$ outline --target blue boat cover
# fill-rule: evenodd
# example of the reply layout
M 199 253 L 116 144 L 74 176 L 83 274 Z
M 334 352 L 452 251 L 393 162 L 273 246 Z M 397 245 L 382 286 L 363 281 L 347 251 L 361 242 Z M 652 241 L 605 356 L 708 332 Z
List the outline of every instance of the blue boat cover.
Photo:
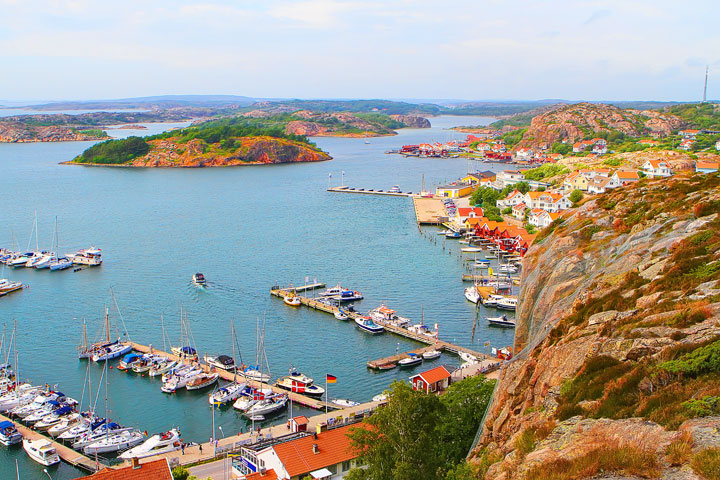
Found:
M 55 413 L 58 415 L 63 415 L 72 411 L 74 409 L 71 407 L 66 405 L 56 410 Z
M 14 427 L 14 425 L 12 422 L 8 421 L 4 421 L 0 422 L 0 429 L 5 429 L 11 427 L 15 428 Z
M 141 358 L 141 356 L 137 354 L 133 353 L 132 353 L 125 355 L 123 358 L 123 362 L 127 362 L 126 363 L 136 358 Z
M 184 354 L 190 355 L 194 355 L 196 354 L 196 350 L 192 347 L 186 346 L 187 347 L 182 347 L 182 349 L 181 349 Z
M 60 404 L 60 403 L 54 400 L 51 400 L 47 402 L 49 404 L 55 406 L 59 406 Z

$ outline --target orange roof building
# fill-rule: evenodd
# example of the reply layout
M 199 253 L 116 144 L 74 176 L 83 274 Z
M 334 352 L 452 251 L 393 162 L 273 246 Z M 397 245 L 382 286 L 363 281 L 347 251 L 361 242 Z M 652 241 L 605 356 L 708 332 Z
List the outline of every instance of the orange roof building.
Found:
M 166 459 L 162 459 L 145 463 L 139 463 L 135 462 L 130 466 L 116 469 L 110 468 L 105 468 L 94 474 L 88 476 L 80 477 L 74 480 L 171 480 L 173 479 L 170 467 Z
M 426 393 L 435 393 L 443 391 L 450 385 L 451 373 L 445 366 L 439 366 L 430 370 L 411 376 L 410 381 L 414 390 L 418 391 L 422 391 Z

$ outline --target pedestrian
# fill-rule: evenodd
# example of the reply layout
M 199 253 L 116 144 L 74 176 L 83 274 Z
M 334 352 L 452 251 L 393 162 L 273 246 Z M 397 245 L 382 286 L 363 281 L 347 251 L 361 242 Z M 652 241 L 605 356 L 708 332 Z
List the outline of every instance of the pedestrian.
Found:
M 182 455 L 184 455 L 185 449 L 185 443 L 182 443 L 181 445 L 181 449 Z
M 199 453 L 202 454 L 202 444 L 199 444 Z

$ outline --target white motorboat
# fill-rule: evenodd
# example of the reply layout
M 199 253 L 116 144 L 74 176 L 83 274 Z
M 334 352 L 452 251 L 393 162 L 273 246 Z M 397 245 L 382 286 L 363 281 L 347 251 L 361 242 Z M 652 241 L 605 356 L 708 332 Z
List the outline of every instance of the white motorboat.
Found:
M 471 354 L 464 352 L 460 351 L 458 354 L 463 361 L 469 364 L 474 364 L 479 363 L 479 362 L 478 358 Z
M 517 267 L 514 266 L 509 264 L 504 264 L 499 266 L 498 267 L 498 271 L 502 273 L 506 273 L 511 274 L 517 273 L 518 271 Z
M 101 265 L 102 261 L 102 250 L 91 246 L 90 248 L 81 250 L 75 253 L 71 254 L 66 254 L 66 257 L 71 260 L 74 264 L 90 266 L 97 266 Z
M 66 257 L 61 257 L 50 263 L 48 266 L 51 271 L 57 271 L 66 269 L 71 267 L 73 264 L 72 260 Z
M 57 423 L 48 429 L 48 434 L 54 437 L 58 436 L 74 427 L 79 425 L 87 419 L 81 415 L 83 414 L 78 414 L 78 416 L 73 415 L 69 415 L 62 419 Z
M 377 308 L 369 311 L 368 316 L 377 323 L 389 323 L 393 325 L 402 327 L 408 325 L 411 321 L 407 318 L 398 316 L 395 311 L 382 304 Z
M 420 364 L 423 360 L 423 356 L 411 353 L 410 352 L 409 356 L 402 359 L 397 362 L 400 367 L 408 367 Z
M 395 185 L 389 189 L 388 192 L 391 193 L 402 193 L 402 191 L 400 189 L 399 185 Z M 366 143 L 369 143 L 369 141 L 366 141 Z
M 154 363 L 149 370 L 149 376 L 155 376 L 162 375 L 176 367 L 178 364 L 178 362 L 167 358 L 162 358 Z
M 466 253 L 476 253 L 482 251 L 482 248 L 478 247 L 463 247 L 462 249 L 461 247 L 461 252 Z
M 284 303 L 290 306 L 296 307 L 301 305 L 301 301 L 300 297 L 295 294 L 294 292 L 289 293 L 283 297 Z
M 23 406 L 19 406 L 10 411 L 11 415 L 17 416 L 21 418 L 24 418 L 43 407 L 48 402 L 53 401 L 64 400 L 65 396 L 61 392 L 46 391 L 35 395 L 33 401 Z
M 488 298 L 482 299 L 482 304 L 485 306 L 496 306 L 498 301 L 499 301 L 505 298 L 503 295 L 491 294 L 487 297 Z
M 219 373 L 200 373 L 199 375 L 195 376 L 189 381 L 187 382 L 186 387 L 188 391 L 204 389 L 216 383 L 219 377 Z
M 193 283 L 197 286 L 201 286 L 202 287 L 206 286 L 207 282 L 203 274 L 199 272 L 193 275 L 192 278 Z
M 1 443 L 7 446 L 19 443 L 21 442 L 23 438 L 21 433 L 20 433 L 12 422 L 5 420 L 5 421 L 0 422 L 0 443 Z
M 466 299 L 476 304 L 480 301 L 480 296 L 476 287 L 472 286 L 473 287 L 469 287 L 464 290 L 464 294 Z
M 161 386 L 161 391 L 165 393 L 173 393 L 180 389 L 184 388 L 197 377 L 205 375 L 199 368 L 195 367 L 190 370 L 182 374 L 175 374 Z M 217 380 L 216 376 L 213 382 Z
M 417 324 L 406 328 L 407 330 L 413 333 L 431 338 L 437 338 L 437 331 L 431 330 L 427 325 L 423 324 Z
M 500 309 L 514 311 L 517 309 L 518 299 L 513 297 L 505 297 L 497 302 L 495 306 Z
M 232 357 L 226 355 L 222 355 L 214 356 L 204 355 L 203 359 L 208 365 L 224 370 L 228 371 L 232 371 L 236 368 L 234 361 Z
M 30 458 L 39 463 L 46 466 L 50 466 L 59 463 L 60 459 L 55 448 L 52 445 L 50 441 L 44 439 L 36 440 L 23 439 L 23 448 L 30 457 Z
M 108 435 L 103 437 L 95 442 L 83 447 L 83 452 L 87 455 L 115 452 L 131 448 L 141 443 L 146 439 L 143 433 L 136 430 L 129 430 L 112 435 Z
M 257 401 L 245 413 L 246 416 L 250 418 L 254 416 L 264 416 L 282 409 L 286 406 L 288 399 L 288 395 L 281 395 Z
M 136 362 L 132 365 L 132 371 L 135 373 L 145 373 L 155 366 L 157 361 L 163 357 L 152 354 L 144 354 L 140 360 Z
M 41 407 L 35 410 L 29 414 L 23 417 L 23 422 L 27 424 L 33 424 L 40 421 L 45 417 L 50 415 L 61 408 L 60 403 L 55 401 L 48 401 Z
M 29 268 L 42 269 L 49 268 L 51 264 L 57 261 L 57 255 L 53 252 L 44 252 L 39 256 L 34 258 L 25 265 Z
M 0 296 L 3 296 L 12 292 L 25 288 L 25 285 L 21 282 L 8 282 L 8 283 L 2 286 L 0 286 Z
M 344 313 L 340 308 L 337 312 L 334 312 L 334 317 L 339 320 L 344 321 L 348 320 L 348 315 Z
M 63 420 L 64 418 L 72 415 L 76 419 L 81 415 L 78 413 L 73 411 L 73 406 L 65 405 L 43 417 L 32 427 L 39 431 L 46 430 Z
M 360 403 L 346 399 L 341 399 L 337 398 L 335 399 L 330 399 L 330 403 L 342 408 L 348 408 L 360 405 Z
M 36 397 L 41 388 L 42 387 L 36 387 L 28 384 L 24 384 L 19 386 L 13 391 L 7 393 L 0 397 L 0 413 L 24 406 L 32 402 Z
M 372 401 L 377 402 L 384 402 L 388 399 L 388 395 L 384 393 L 382 393 L 377 395 L 372 398 Z
M 233 404 L 233 408 L 234 408 L 243 412 L 247 411 L 251 406 L 255 404 L 258 400 L 255 399 L 253 395 L 241 395 Z
M 25 266 L 29 261 L 35 257 L 35 252 L 27 252 L 25 253 L 19 253 L 12 257 L 6 261 L 6 265 L 10 267 L 16 267 Z
M 180 437 L 180 433 L 178 429 L 172 429 L 169 431 L 153 435 L 141 444 L 122 453 L 119 457 L 125 459 L 138 458 L 142 458 L 150 456 L 163 454 L 175 451 L 181 448 Z
M 423 360 L 431 360 L 439 358 L 441 355 L 441 351 L 435 350 L 431 350 L 423 353 L 422 356 Z
M 498 326 L 506 328 L 515 328 L 516 324 L 514 320 L 510 320 L 504 315 L 498 317 L 486 317 L 486 319 L 491 325 Z
M 355 319 L 357 326 L 363 330 L 372 334 L 379 334 L 384 332 L 384 327 L 375 323 L 370 316 L 362 316 Z
M 223 405 L 238 399 L 247 386 L 247 383 L 238 383 L 232 382 L 218 389 L 209 395 L 209 403 L 213 405 Z
M 317 385 L 313 385 L 312 382 L 308 383 L 294 379 L 292 375 L 284 377 L 277 380 L 275 386 L 295 393 L 299 393 L 310 396 L 321 396 L 325 393 L 325 389 Z

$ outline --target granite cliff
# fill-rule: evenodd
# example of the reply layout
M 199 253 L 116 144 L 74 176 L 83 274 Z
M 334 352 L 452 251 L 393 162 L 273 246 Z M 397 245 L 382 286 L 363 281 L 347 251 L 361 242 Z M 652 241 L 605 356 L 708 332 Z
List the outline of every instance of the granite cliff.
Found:
M 607 478 L 661 478 L 704 479 L 702 465 L 720 461 L 720 175 L 712 174 L 648 180 L 592 198 L 542 231 L 524 260 L 515 344 L 516 357 L 504 366 L 478 442 L 470 457 L 484 479 L 508 479 L 592 478 L 603 471 Z
M 77 128 L 62 126 L 43 126 L 27 125 L 17 122 L 4 121 L 0 123 L 0 143 L 18 143 L 41 142 L 82 141 L 89 141 L 107 138 L 107 135 L 101 130 L 78 130 Z

